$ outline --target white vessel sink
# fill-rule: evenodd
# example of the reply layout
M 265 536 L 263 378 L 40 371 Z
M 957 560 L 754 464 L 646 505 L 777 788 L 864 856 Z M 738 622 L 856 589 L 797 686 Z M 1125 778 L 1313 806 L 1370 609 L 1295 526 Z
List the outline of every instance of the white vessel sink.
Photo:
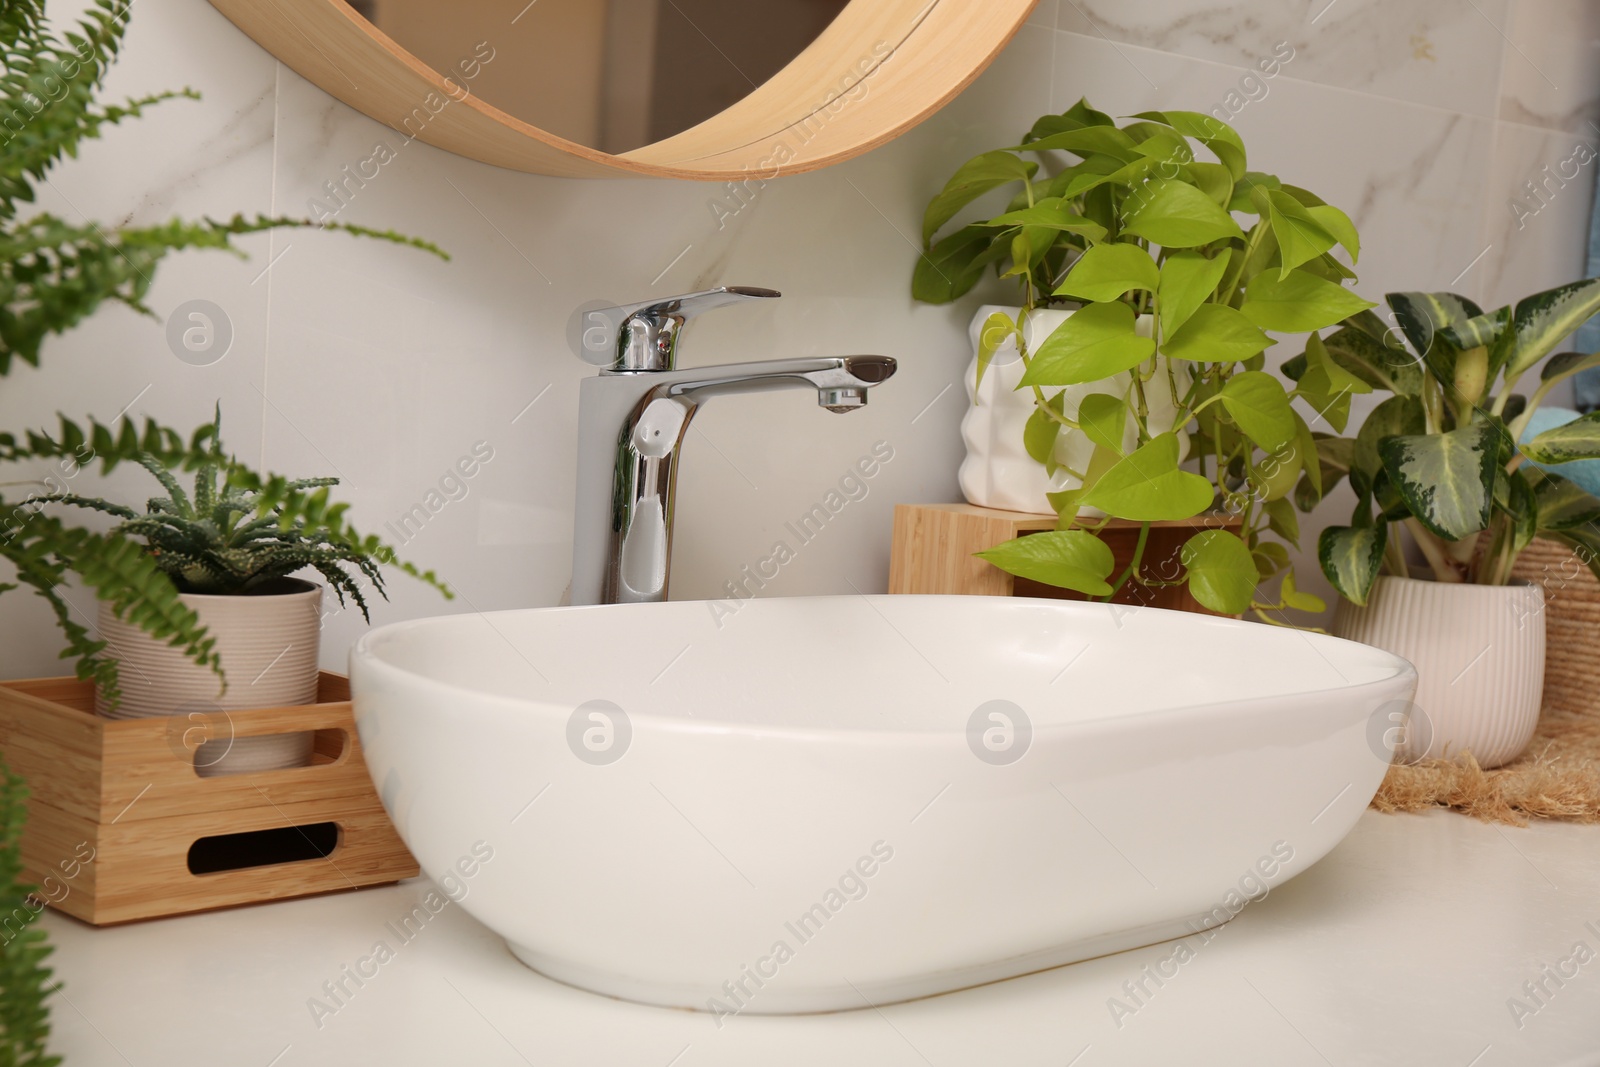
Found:
M 367 633 L 350 657 L 356 716 L 367 761 L 391 817 L 423 868 L 531 967 L 560 981 L 630 1000 L 718 1012 L 785 1013 L 857 1008 L 952 990 L 1182 936 L 1222 921 L 1325 855 L 1349 830 L 1379 785 L 1416 677 L 1408 662 L 1374 648 L 1295 630 L 1151 609 L 984 597 L 859 596 L 744 601 L 733 615 L 702 601 L 527 610 L 415 620 Z

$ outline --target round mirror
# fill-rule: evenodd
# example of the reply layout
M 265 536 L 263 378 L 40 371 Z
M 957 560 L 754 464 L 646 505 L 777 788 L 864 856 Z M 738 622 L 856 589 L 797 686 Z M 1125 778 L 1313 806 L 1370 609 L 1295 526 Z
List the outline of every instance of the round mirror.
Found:
M 273 0 L 211 0 L 214 6 L 287 65 L 338 98 L 410 137 L 489 163 L 525 171 L 573 176 L 648 175 L 721 180 L 801 172 L 852 157 L 907 130 L 948 101 L 986 66 L 1021 25 L 1036 0 L 564 0 Z

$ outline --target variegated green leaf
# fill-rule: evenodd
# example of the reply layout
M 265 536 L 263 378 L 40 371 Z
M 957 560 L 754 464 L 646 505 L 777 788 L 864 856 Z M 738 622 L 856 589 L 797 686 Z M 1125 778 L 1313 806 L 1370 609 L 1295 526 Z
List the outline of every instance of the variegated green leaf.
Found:
M 1541 381 L 1548 382 L 1562 379 L 1600 365 L 1600 352 L 1589 354 L 1577 352 L 1564 352 L 1550 358 L 1541 370 Z
M 1373 584 L 1381 569 L 1387 538 L 1386 524 L 1380 522 L 1372 527 L 1328 527 L 1319 535 L 1318 556 L 1324 574 L 1339 593 L 1355 605 L 1365 605 Z
M 1585 563 L 1596 578 L 1600 580 L 1600 532 L 1591 526 L 1584 526 L 1551 533 L 1551 538 L 1565 544 L 1573 550 L 1577 557 Z
M 1482 346 L 1493 347 L 1500 339 L 1511 320 L 1511 308 L 1505 307 L 1443 327 L 1439 332 L 1456 347 L 1466 349 Z
M 1469 299 L 1448 293 L 1399 292 L 1387 294 L 1386 298 L 1400 327 L 1418 355 L 1427 356 L 1438 331 L 1481 315 L 1481 309 Z
M 1525 471 L 1537 472 L 1537 468 L 1530 467 L 1510 472 L 1507 479 L 1508 489 L 1508 500 L 1502 509 L 1511 517 L 1512 553 L 1522 551 L 1535 537 L 1541 524 L 1537 495 Z
M 1384 469 L 1414 516 L 1437 535 L 1455 541 L 1487 527 L 1497 472 L 1500 430 L 1489 422 L 1480 422 L 1450 432 L 1390 437 L 1378 446 Z
M 1600 524 L 1600 500 L 1591 495 L 1567 478 L 1540 468 L 1522 468 L 1533 489 L 1538 510 L 1538 525 L 1542 530 L 1559 531 Z
M 1355 375 L 1370 386 L 1385 389 L 1397 395 L 1414 396 L 1421 391 L 1423 379 L 1422 368 L 1418 360 L 1397 341 L 1391 346 L 1373 338 L 1366 330 L 1354 324 L 1354 319 L 1373 315 L 1368 311 L 1352 318 L 1352 325 L 1346 325 L 1322 340 L 1328 354 L 1337 365 Z
M 1354 480 L 1364 481 L 1369 488 L 1373 479 L 1382 467 L 1382 459 L 1378 448 L 1386 438 L 1398 435 L 1421 434 L 1426 426 L 1421 403 L 1414 397 L 1396 396 L 1382 402 L 1363 422 L 1356 436 L 1351 455 L 1351 468 Z
M 1521 446 L 1522 452 L 1537 463 L 1556 464 L 1579 460 L 1600 458 L 1600 410 L 1583 415 L 1577 419 L 1542 432 Z
M 1517 303 L 1512 321 L 1513 345 L 1506 366 L 1508 379 L 1518 376 L 1554 350 L 1557 345 L 1600 310 L 1600 279 L 1588 279 L 1527 297 Z

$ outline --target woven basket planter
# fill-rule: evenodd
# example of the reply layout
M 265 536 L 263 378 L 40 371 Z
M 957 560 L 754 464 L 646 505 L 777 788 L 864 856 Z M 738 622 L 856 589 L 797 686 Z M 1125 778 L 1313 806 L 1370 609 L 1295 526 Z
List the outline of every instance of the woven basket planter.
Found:
M 1582 715 L 1600 714 L 1600 582 L 1572 549 L 1556 541 L 1536 539 L 1518 556 L 1512 574 L 1545 587 L 1546 638 L 1544 705 L 1550 711 Z

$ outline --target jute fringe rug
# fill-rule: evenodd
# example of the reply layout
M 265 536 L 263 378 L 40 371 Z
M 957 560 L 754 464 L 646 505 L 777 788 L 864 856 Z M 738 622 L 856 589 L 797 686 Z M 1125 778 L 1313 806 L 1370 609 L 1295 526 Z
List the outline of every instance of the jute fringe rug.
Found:
M 1600 584 L 1564 545 L 1536 540 L 1519 558 L 1513 574 L 1545 586 L 1547 639 L 1545 708 L 1533 740 L 1517 760 L 1493 770 L 1484 771 L 1470 754 L 1391 768 L 1370 806 L 1383 812 L 1413 812 L 1441 806 L 1486 821 L 1526 826 L 1529 817 L 1600 823 Z
M 1409 812 L 1444 806 L 1485 821 L 1525 825 L 1530 817 L 1600 823 L 1600 716 L 1565 714 L 1546 709 L 1532 743 L 1516 761 L 1486 772 L 1469 753 L 1452 760 L 1427 760 L 1411 766 L 1392 766 L 1370 806 L 1384 812 Z

